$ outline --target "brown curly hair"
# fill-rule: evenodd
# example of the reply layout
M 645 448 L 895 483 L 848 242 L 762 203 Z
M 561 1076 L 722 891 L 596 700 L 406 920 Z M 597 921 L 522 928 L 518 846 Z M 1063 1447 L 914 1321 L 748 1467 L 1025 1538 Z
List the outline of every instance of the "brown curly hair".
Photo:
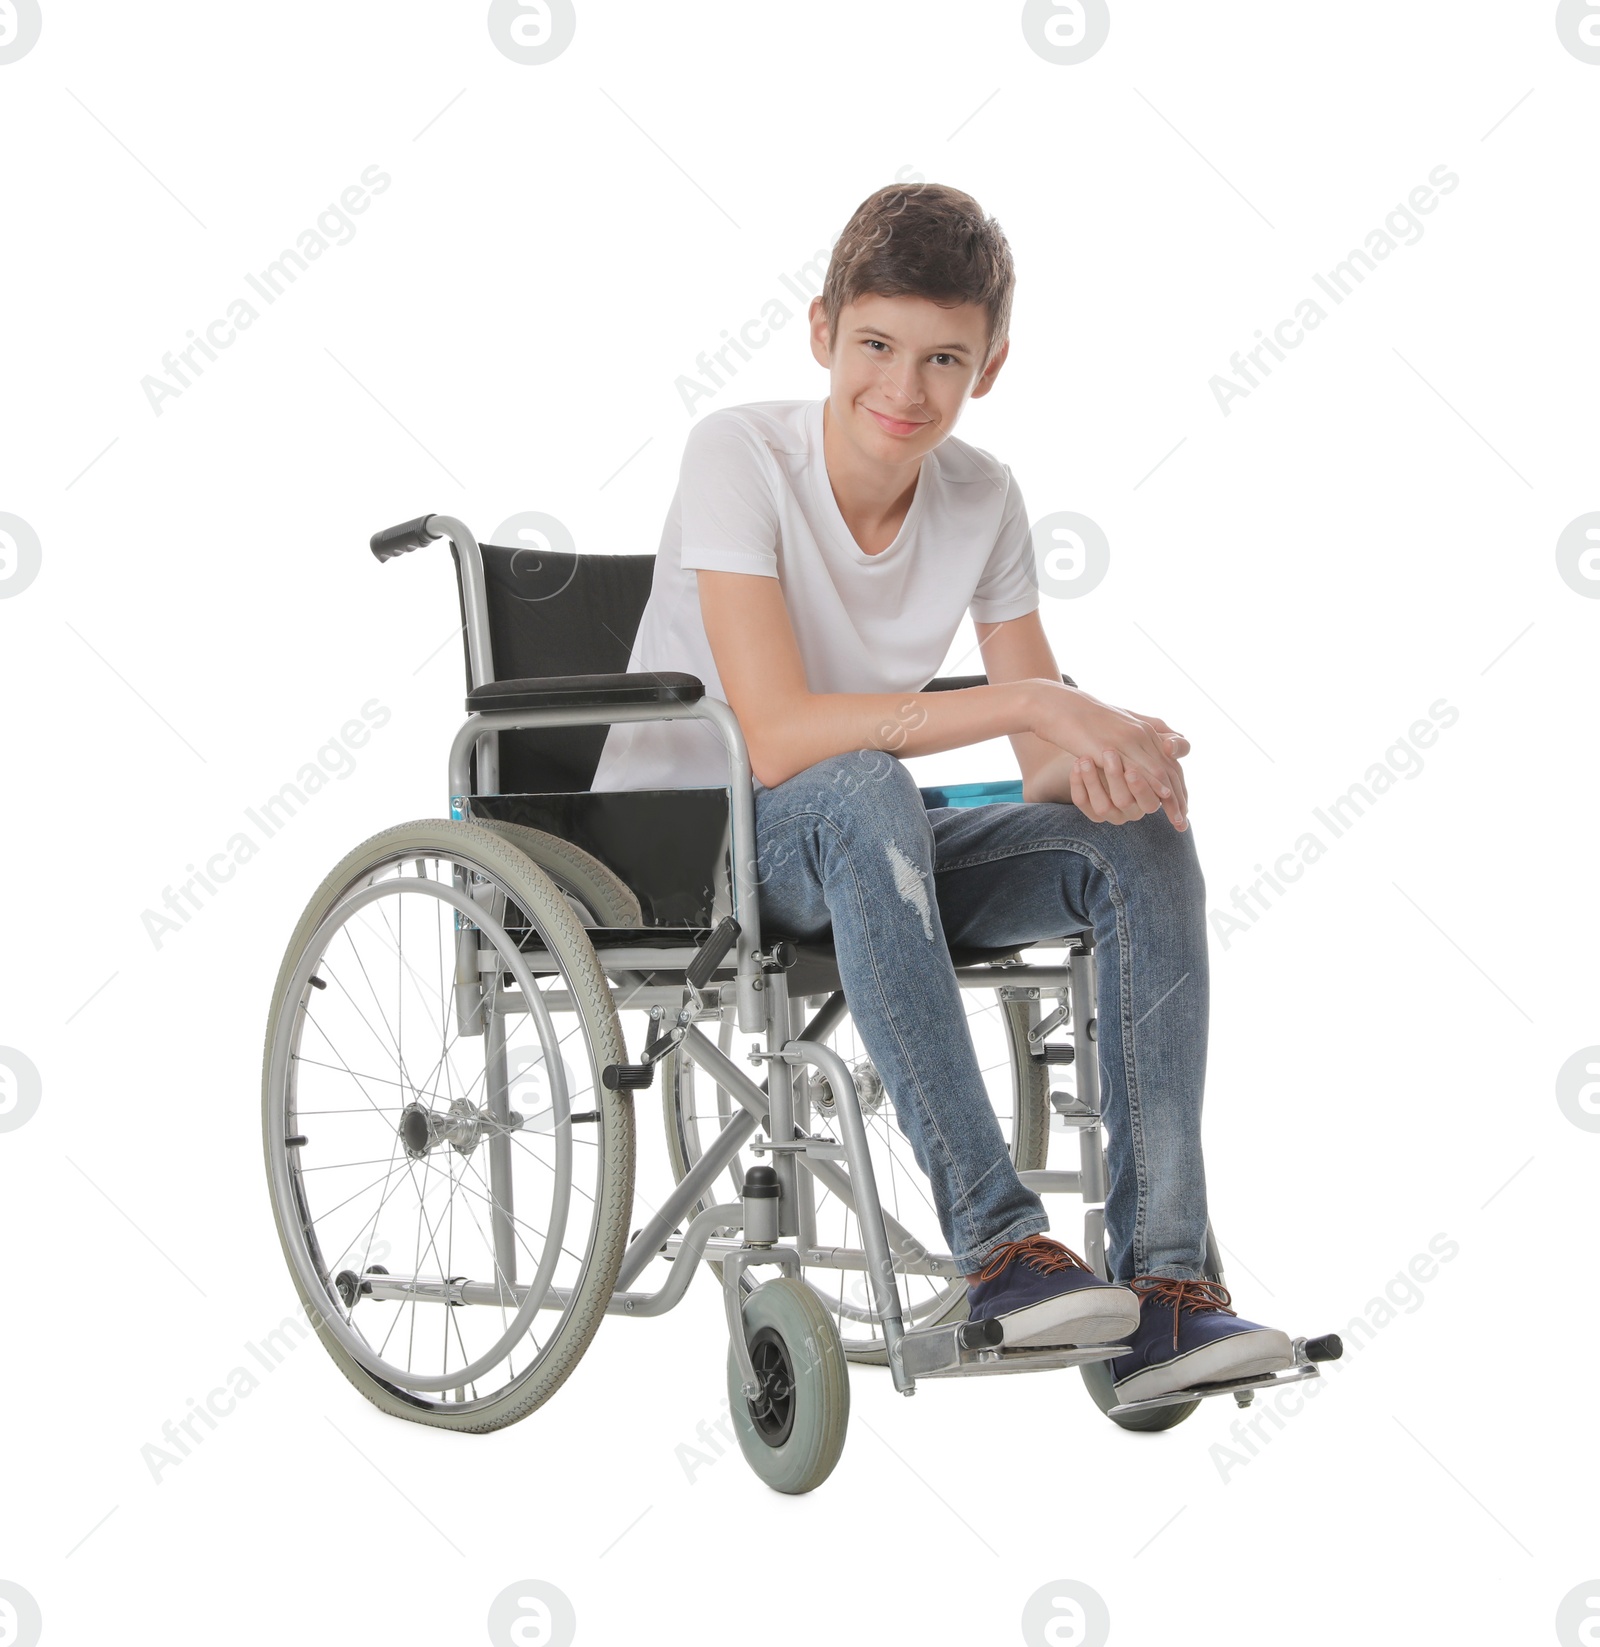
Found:
M 877 190 L 858 206 L 832 250 L 822 294 L 831 343 L 836 337 L 842 307 L 866 295 L 924 297 L 944 305 L 981 304 L 988 310 L 988 346 L 984 364 L 1007 339 L 1015 279 L 1011 249 L 996 219 L 986 216 L 975 198 L 952 187 L 935 183 L 896 183 Z

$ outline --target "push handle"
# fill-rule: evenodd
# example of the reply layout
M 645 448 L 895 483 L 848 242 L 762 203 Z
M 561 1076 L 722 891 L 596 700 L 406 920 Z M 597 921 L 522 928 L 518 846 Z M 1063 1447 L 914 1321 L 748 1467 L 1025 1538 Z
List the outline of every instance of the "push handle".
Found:
M 443 534 L 428 529 L 433 515 L 425 515 L 414 520 L 375 533 L 370 540 L 371 550 L 380 563 L 421 547 Z

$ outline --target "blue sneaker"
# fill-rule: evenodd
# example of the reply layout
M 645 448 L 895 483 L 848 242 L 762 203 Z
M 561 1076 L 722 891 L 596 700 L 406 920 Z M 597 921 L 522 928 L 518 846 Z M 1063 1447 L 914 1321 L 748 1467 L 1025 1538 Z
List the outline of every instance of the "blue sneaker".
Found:
M 1039 1232 L 1019 1241 L 1006 1243 L 995 1251 L 968 1288 L 969 1319 L 975 1322 L 994 1317 L 1002 1323 L 1004 1345 L 1096 1345 L 1124 1339 L 1136 1329 L 1141 1319 L 1138 1299 L 1130 1289 L 1104 1282 L 1086 1262 L 1061 1243 Z
M 1147 1275 L 1133 1278 L 1130 1286 L 1140 1300 L 1140 1319 L 1127 1353 L 1108 1362 L 1117 1399 L 1131 1401 L 1177 1392 L 1197 1385 L 1250 1378 L 1286 1369 L 1294 1363 L 1291 1341 L 1285 1333 L 1242 1319 L 1230 1307 L 1230 1292 L 1218 1283 Z

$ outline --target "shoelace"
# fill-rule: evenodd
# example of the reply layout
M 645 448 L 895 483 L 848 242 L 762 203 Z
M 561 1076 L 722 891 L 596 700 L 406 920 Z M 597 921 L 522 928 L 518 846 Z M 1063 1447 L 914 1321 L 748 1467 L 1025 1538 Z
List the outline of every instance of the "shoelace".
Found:
M 996 1250 L 979 1274 L 980 1281 L 994 1278 L 1015 1258 L 1044 1274 L 1063 1272 L 1074 1268 L 1087 1270 L 1091 1268 L 1082 1258 L 1058 1241 L 1037 1233 L 1020 1241 L 1006 1243 Z
M 1186 1280 L 1157 1276 L 1138 1276 L 1128 1284 L 1142 1301 L 1151 1296 L 1159 1303 L 1171 1303 L 1173 1307 L 1173 1349 L 1178 1349 L 1181 1312 L 1187 1310 L 1192 1313 L 1214 1310 L 1236 1316 L 1237 1312 L 1228 1307 L 1231 1302 L 1230 1292 L 1219 1283 L 1200 1280 Z

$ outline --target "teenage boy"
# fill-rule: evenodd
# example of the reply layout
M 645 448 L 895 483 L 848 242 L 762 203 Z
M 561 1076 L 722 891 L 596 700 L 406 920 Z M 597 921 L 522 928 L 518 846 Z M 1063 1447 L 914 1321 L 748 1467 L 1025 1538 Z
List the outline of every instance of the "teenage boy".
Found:
M 753 768 L 763 931 L 832 942 L 848 1007 L 933 1194 L 948 1247 L 968 1281 L 971 1319 L 999 1318 L 1008 1343 L 1127 1343 L 1110 1370 L 1122 1401 L 1278 1370 L 1293 1362 L 1286 1334 L 1239 1318 L 1225 1289 L 1204 1279 L 1207 1205 L 1199 1134 L 1209 1014 L 1204 885 L 1187 819 L 1183 737 L 1155 716 L 1132 714 L 1065 685 L 1042 624 L 1028 517 L 1010 468 L 953 435 L 966 401 L 989 394 L 1007 357 L 1014 270 L 1005 236 L 969 195 L 938 184 L 879 189 L 859 206 L 837 243 L 809 320 L 813 356 L 830 374 L 824 401 L 766 402 L 712 411 L 691 430 L 629 670 L 686 671 L 735 710 Z M 1018 1179 L 977 1063 L 947 946 L 1017 946 L 1090 926 L 1098 965 L 1098 1051 L 1112 1175 L 1105 1219 L 1113 1285 L 1051 1236 L 1042 1200 Z M 611 728 L 593 787 L 602 790 L 726 784 L 726 750 L 706 722 L 628 722 Z M 1023 802 L 928 810 L 902 759 L 1008 735 L 1023 776 Z M 967 612 L 975 626 L 989 684 L 967 690 L 926 692 Z

